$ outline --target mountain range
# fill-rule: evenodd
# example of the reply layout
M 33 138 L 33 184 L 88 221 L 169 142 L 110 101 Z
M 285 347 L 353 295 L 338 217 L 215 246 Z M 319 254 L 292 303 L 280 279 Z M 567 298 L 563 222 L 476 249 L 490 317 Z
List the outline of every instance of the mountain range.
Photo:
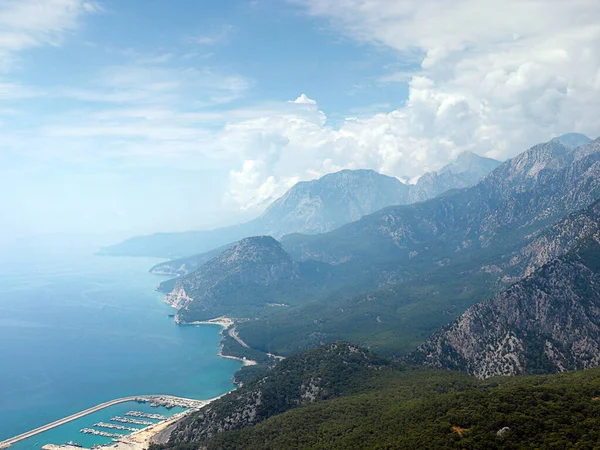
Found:
M 600 145 L 598 140 L 571 149 L 556 139 L 536 146 L 500 166 L 473 187 L 454 191 L 424 202 L 385 208 L 325 234 L 311 235 L 292 234 L 282 238 L 277 258 L 258 262 L 266 273 L 279 273 L 279 268 L 308 263 L 306 268 L 287 272 L 285 277 L 270 279 L 268 283 L 255 282 L 251 268 L 238 258 L 214 259 L 198 270 L 177 280 L 177 287 L 169 296 L 186 296 L 188 300 L 180 313 L 181 320 L 190 321 L 226 314 L 233 317 L 258 319 L 240 323 L 238 331 L 250 346 L 265 352 L 286 355 L 342 338 L 372 348 L 386 355 L 400 357 L 409 353 L 439 328 L 460 315 L 469 307 L 500 292 L 538 267 L 533 249 L 543 232 L 570 213 L 586 207 L 600 197 Z M 212 277 L 215 265 L 220 273 L 235 273 L 236 279 Z M 274 246 L 275 240 L 252 240 L 252 245 Z
M 326 232 L 390 205 L 405 204 L 434 197 L 450 189 L 461 188 L 472 185 L 500 164 L 500 162 L 471 153 L 463 153 L 453 162 L 436 172 L 426 174 L 414 185 L 407 185 L 395 178 L 383 175 L 371 170 L 346 170 L 326 175 L 317 180 L 298 183 L 282 196 L 273 202 L 260 217 L 242 224 L 208 231 L 193 231 L 181 233 L 162 233 L 149 236 L 134 237 L 114 246 L 104 249 L 101 253 L 117 256 L 152 256 L 172 258 L 183 257 L 210 251 L 243 238 L 259 235 L 268 235 L 278 238 L 291 233 L 301 233 L 314 234 Z M 196 267 L 206 259 L 201 258 L 192 267 Z
M 177 425 L 163 448 L 483 448 L 592 448 L 600 437 L 590 419 L 599 413 L 600 343 L 600 141 L 572 133 L 535 146 L 493 169 L 472 186 L 449 190 L 424 201 L 388 206 L 324 233 L 290 233 L 278 239 L 265 236 L 246 238 L 205 256 L 194 271 L 179 270 L 180 277 L 161 286 L 179 310 L 178 319 L 183 322 L 226 315 L 235 319 L 235 337 L 245 344 L 233 348 L 226 332 L 223 347 L 237 356 L 251 355 L 261 364 L 242 370 L 236 377 L 244 386 Z M 469 165 L 468 153 L 457 160 L 459 166 Z M 440 180 L 453 168 L 428 177 Z M 286 356 L 284 361 L 273 361 L 273 354 Z

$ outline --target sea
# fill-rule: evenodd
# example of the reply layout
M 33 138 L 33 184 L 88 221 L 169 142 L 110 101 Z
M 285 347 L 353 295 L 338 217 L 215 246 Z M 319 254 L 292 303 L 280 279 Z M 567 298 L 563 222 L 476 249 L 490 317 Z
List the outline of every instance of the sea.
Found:
M 56 242 L 50 245 L 23 245 L 0 250 L 0 441 L 33 429 L 110 400 L 135 395 L 167 394 L 196 399 L 211 399 L 233 389 L 232 374 L 242 366 L 239 361 L 218 357 L 221 328 L 215 325 L 177 326 L 169 315 L 176 312 L 163 302 L 163 295 L 155 291 L 157 284 L 168 278 L 147 272 L 159 259 L 97 256 L 95 245 L 61 245 Z M 71 440 L 88 447 L 110 443 L 110 438 L 82 434 L 79 430 L 134 410 L 169 416 L 181 411 L 180 407 L 169 410 L 131 402 L 113 406 L 13 445 L 14 450 L 36 449 L 48 443 L 62 444 Z

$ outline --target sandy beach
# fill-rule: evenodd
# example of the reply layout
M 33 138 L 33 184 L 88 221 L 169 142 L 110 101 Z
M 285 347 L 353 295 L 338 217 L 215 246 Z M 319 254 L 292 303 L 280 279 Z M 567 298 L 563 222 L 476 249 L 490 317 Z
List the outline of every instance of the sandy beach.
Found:
M 233 319 L 223 316 L 218 318 L 217 318 L 206 321 L 202 321 L 188 322 L 182 323 L 182 325 L 206 325 L 208 324 L 219 325 L 225 329 L 226 329 L 234 325 L 235 323 Z
M 232 319 L 224 316 L 206 321 L 199 321 L 182 323 L 181 325 L 218 325 L 223 328 L 221 334 L 226 332 L 241 345 L 246 348 L 250 348 L 238 335 L 235 326 L 235 321 Z M 257 365 L 257 362 L 253 360 L 223 354 L 223 347 L 221 344 L 221 349 L 217 355 L 221 357 L 241 361 L 246 366 Z

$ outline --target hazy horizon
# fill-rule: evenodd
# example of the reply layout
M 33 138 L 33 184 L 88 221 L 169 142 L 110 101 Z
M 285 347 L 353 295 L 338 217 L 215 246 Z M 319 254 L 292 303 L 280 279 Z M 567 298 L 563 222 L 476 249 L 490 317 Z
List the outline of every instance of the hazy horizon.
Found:
M 508 2 L 461 0 L 450 10 L 439 0 L 411 3 L 372 0 L 350 1 L 316 0 L 204 2 L 180 1 L 176 8 L 159 1 L 125 3 L 114 0 L 9 0 L 0 4 L 0 183 L 6 212 L 0 220 L 0 233 L 5 240 L 60 233 L 127 236 L 160 232 L 215 228 L 252 219 L 297 181 L 310 180 L 337 170 L 364 168 L 408 180 L 441 167 L 464 150 L 503 161 L 538 143 L 568 132 L 580 132 L 595 138 L 600 132 L 599 105 L 600 9 L 587 7 L 589 2 Z

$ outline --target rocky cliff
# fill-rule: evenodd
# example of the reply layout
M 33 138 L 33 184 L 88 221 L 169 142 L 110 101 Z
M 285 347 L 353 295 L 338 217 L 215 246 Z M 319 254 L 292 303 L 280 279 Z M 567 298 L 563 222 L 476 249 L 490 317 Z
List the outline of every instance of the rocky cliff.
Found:
M 409 360 L 438 367 L 465 371 L 480 378 L 485 378 L 498 375 L 513 375 L 558 372 L 597 366 L 600 362 L 600 234 L 581 239 L 575 249 L 545 265 L 529 276 L 493 298 L 471 307 L 457 320 L 437 333 L 417 350 Z

